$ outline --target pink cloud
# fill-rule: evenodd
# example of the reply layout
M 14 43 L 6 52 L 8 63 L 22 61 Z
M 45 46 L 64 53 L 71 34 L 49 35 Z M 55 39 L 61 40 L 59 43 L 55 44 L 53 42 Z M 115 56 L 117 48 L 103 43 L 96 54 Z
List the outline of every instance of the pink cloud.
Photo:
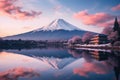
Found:
M 115 19 L 114 18 L 114 16 L 109 14 L 103 13 L 104 12 L 93 14 L 89 14 L 87 10 L 83 10 L 85 11 L 81 11 L 79 12 L 74 14 L 73 16 L 74 18 L 79 20 L 83 22 L 82 23 L 86 24 L 87 25 L 92 25 L 96 26 L 103 27 L 113 26 L 113 21 L 111 24 L 111 20 Z
M 19 77 L 26 77 L 30 78 L 36 76 L 40 76 L 38 73 L 33 70 L 34 69 L 28 68 L 19 67 L 17 68 L 11 69 L 7 71 L 3 72 L 0 72 L 0 80 L 18 80 Z
M 21 9 L 23 8 L 14 4 L 19 0 L 1 0 L 0 3 L 0 15 L 4 15 L 12 17 L 18 19 L 24 19 L 33 18 L 41 14 L 41 12 L 32 11 L 28 12 L 29 11 L 24 11 Z
M 112 11 L 115 11 L 120 10 L 120 4 L 118 4 L 118 5 L 111 8 Z
M 92 73 L 101 74 L 107 74 L 105 73 L 109 72 L 109 70 L 107 66 L 105 65 L 107 64 L 102 63 L 104 64 L 98 63 L 91 63 L 85 62 L 87 63 L 84 63 L 83 67 L 77 68 L 76 68 L 73 70 L 74 74 L 79 74 L 77 75 L 88 77 L 88 74 L 92 72 Z

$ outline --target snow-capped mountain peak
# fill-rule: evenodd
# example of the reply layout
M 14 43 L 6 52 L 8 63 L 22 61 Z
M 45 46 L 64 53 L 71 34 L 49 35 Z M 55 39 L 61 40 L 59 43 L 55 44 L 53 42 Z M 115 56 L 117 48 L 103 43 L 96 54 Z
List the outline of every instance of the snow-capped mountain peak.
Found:
M 81 30 L 79 28 L 69 23 L 62 19 L 57 19 L 53 21 L 48 25 L 43 27 L 36 30 L 34 31 L 39 31 L 43 30 L 44 31 L 48 31 L 61 30 L 71 30 L 69 31 L 74 30 Z
M 88 32 L 90 31 L 86 31 L 82 29 L 80 29 L 75 26 L 74 26 L 71 24 L 62 19 L 57 19 L 55 20 L 48 25 L 35 30 L 34 30 L 24 33 L 16 35 L 4 37 L 4 39 L 11 40 L 16 40 L 20 39 L 25 40 L 53 40 L 51 41 L 58 40 L 67 40 L 71 38 L 72 37 L 77 35 L 82 36 L 87 32 Z

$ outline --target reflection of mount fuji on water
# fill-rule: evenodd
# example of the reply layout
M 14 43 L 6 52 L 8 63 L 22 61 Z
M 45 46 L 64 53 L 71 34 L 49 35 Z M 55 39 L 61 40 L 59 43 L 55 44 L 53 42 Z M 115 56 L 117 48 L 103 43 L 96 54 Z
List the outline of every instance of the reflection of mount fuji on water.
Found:
M 50 57 L 52 58 L 48 57 L 35 57 L 34 55 L 34 58 L 36 58 L 43 62 L 47 64 L 53 68 L 58 69 L 63 69 L 63 68 L 77 60 L 77 59 L 71 57 L 62 59 L 58 58 Z
M 11 77 L 12 74 L 13 76 L 13 72 L 10 72 L 11 70 L 16 72 L 17 72 L 17 76 L 19 71 L 21 74 L 21 68 L 24 73 L 24 70 L 23 70 L 25 67 L 25 74 L 28 72 L 31 72 L 31 68 L 32 69 L 41 75 L 34 80 L 75 80 L 73 79 L 80 80 L 98 80 L 98 78 L 103 80 L 119 80 L 120 70 L 120 54 L 119 56 L 120 51 L 107 51 L 91 50 L 75 50 L 57 49 L 39 49 L 27 50 L 25 49 L 20 51 L 16 50 L 5 50 L 5 51 L 0 53 L 1 65 L 0 70 L 4 71 L 2 72 L 7 74 L 3 75 L 3 77 L 9 76 Z M 9 69 L 9 73 L 6 73 Z M 24 77 L 22 80 L 26 80 Z M 0 79 L 0 80 L 4 80 L 5 79 Z M 16 71 L 16 67 L 18 70 Z M 20 67 L 20 68 L 18 67 L 19 65 Z M 32 79 L 34 78 L 29 78 Z M 27 70 L 28 67 L 28 71 Z M 5 64 L 6 63 L 8 64 Z M 116 79 L 115 78 L 116 76 Z
M 72 55 L 68 54 L 67 50 L 63 49 L 34 49 L 30 50 L 20 50 L 22 51 L 14 50 L 7 50 L 5 51 L 10 52 L 24 55 L 35 58 L 35 59 L 39 60 L 39 61 L 44 63 L 49 66 L 56 69 L 63 69 L 63 68 L 77 60 L 78 59 L 73 58 Z
M 46 26 L 44 26 L 38 29 L 25 33 L 12 36 L 5 37 L 4 39 L 16 39 L 31 40 L 63 40 L 68 39 L 76 35 L 80 35 L 81 37 L 84 33 L 88 32 L 87 31 L 80 29 L 77 27 L 69 23 L 62 19 L 57 19 L 55 20 L 48 25 Z

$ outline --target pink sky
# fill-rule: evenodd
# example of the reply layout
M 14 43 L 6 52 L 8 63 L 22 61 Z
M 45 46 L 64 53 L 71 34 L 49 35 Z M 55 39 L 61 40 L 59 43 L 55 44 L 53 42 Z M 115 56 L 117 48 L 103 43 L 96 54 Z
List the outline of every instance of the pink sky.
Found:
M 113 26 L 113 24 L 115 16 L 118 16 L 118 18 L 120 18 L 120 14 L 119 16 L 120 11 L 120 3 L 114 1 L 106 5 L 103 1 L 97 1 L 99 2 L 94 1 L 92 4 L 91 1 L 87 6 L 84 2 L 83 6 L 82 3 L 85 1 L 77 1 L 73 2 L 70 0 L 69 1 L 69 5 L 67 1 L 60 0 L 62 1 L 54 0 L 47 0 L 43 1 L 37 0 L 0 0 L 0 23 L 1 21 L 0 28 L 0 37 L 1 37 L 18 34 L 26 32 L 39 28 L 48 24 L 53 20 L 57 18 L 62 18 L 74 25 L 82 29 L 91 31 L 98 32 L 100 33 L 103 29 L 104 27 Z M 93 5 L 94 2 L 96 4 L 98 5 Z M 99 5 L 102 9 L 98 8 Z M 81 5 L 77 4 L 80 3 Z M 106 7 L 104 8 L 101 7 Z

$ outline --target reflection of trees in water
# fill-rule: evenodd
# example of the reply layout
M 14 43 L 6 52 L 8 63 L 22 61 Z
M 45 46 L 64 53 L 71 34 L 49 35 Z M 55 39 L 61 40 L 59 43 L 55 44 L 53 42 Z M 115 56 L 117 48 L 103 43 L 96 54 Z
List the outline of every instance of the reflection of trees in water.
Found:
M 115 74 L 116 78 L 116 80 L 120 80 L 119 75 L 120 77 L 120 51 L 112 51 L 111 50 L 112 54 L 110 54 L 108 61 L 108 62 L 112 64 Z
M 102 74 L 102 73 L 106 74 L 106 73 L 110 71 L 108 70 L 114 70 L 116 78 L 116 80 L 119 80 L 120 70 L 120 51 L 102 52 L 104 51 L 94 51 L 82 50 L 78 51 L 80 50 L 69 50 L 69 53 L 73 55 L 75 57 L 83 57 L 86 61 L 86 63 L 82 65 L 85 67 L 81 68 L 82 67 L 78 68 L 75 68 L 73 72 L 76 74 L 78 74 L 82 76 L 88 76 L 86 75 L 90 72 L 95 72 L 97 74 Z M 99 64 L 94 62 L 93 59 L 95 59 L 99 61 Z M 80 56 L 77 56 L 78 55 Z
M 18 78 L 23 77 L 25 77 L 30 78 L 35 76 L 39 76 L 39 73 L 35 72 L 33 69 L 29 68 L 18 67 L 18 68 L 11 69 L 7 71 L 3 72 L 0 72 L 0 80 L 18 80 Z
M 73 57 L 78 58 L 82 57 L 82 54 L 80 54 L 84 51 L 82 50 L 80 50 L 68 49 L 68 53 L 72 55 Z
M 91 51 L 89 52 L 93 58 L 100 61 L 107 60 L 108 58 L 108 56 L 109 52 L 99 51 Z
M 69 49 L 68 52 L 70 54 L 74 57 L 77 58 L 81 58 L 82 57 L 87 61 L 89 62 L 92 61 L 91 55 L 90 55 L 88 50 L 81 50 Z
M 90 51 L 83 51 L 82 54 L 83 58 L 87 61 L 85 62 L 92 62 L 93 60 L 89 52 Z
M 27 50 L 38 49 L 42 50 L 43 49 L 55 49 L 59 50 L 57 49 L 61 50 L 65 50 L 66 48 L 66 46 L 56 46 L 52 45 L 54 46 L 45 46 L 37 47 L 25 48 L 18 47 L 14 48 L 12 48 L 0 49 L 0 53 L 1 52 L 5 50 L 16 50 L 20 51 L 23 50 Z

